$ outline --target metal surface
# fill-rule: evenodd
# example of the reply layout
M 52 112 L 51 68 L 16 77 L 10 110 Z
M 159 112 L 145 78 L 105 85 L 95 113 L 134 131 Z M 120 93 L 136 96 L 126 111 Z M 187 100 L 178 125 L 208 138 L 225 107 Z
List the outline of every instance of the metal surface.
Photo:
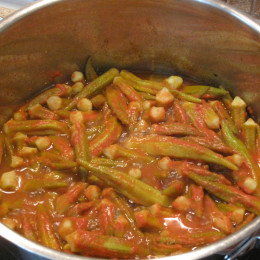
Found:
M 6 120 L 15 107 L 33 94 L 40 91 L 50 84 L 67 78 L 69 74 L 76 69 L 81 69 L 87 56 L 91 55 L 95 66 L 101 71 L 113 66 L 122 68 L 171 74 L 179 74 L 188 76 L 200 82 L 215 85 L 223 84 L 234 94 L 242 96 L 254 109 L 258 120 L 260 119 L 260 102 L 258 102 L 260 94 L 260 26 L 248 16 L 241 13 L 222 3 L 209 0 L 126 0 L 47 0 L 38 2 L 9 16 L 0 23 L 0 123 Z M 214 244 L 186 254 L 167 258 L 168 259 L 198 259 L 218 252 L 222 252 L 238 243 L 258 230 L 260 226 L 260 216 L 243 229 Z M 82 259 L 82 257 L 68 255 L 52 250 L 31 242 L 0 224 L 0 235 L 31 252 L 52 259 Z M 64 77 L 56 77 L 58 71 L 62 72 Z

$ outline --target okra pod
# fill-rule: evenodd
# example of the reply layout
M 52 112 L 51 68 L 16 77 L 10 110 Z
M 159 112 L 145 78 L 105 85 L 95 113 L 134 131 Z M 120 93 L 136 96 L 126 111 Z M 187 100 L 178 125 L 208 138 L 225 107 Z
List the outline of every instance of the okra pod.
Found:
M 241 207 L 239 207 L 230 203 L 225 203 L 217 202 L 216 204 L 219 210 L 223 212 L 226 215 L 230 217 L 231 221 L 237 223 L 235 224 L 239 224 L 243 221 L 245 213 L 245 208 Z
M 68 210 L 77 200 L 80 195 L 86 187 L 87 186 L 86 183 L 81 182 L 77 182 L 79 183 L 76 183 L 69 188 L 67 192 L 59 196 L 56 200 L 56 204 L 55 208 L 58 213 L 61 214 L 62 214 Z
M 231 148 L 235 150 L 243 156 L 247 162 L 252 174 L 252 176 L 257 183 L 257 194 L 260 194 L 260 171 L 258 166 L 252 158 L 249 152 L 244 143 L 233 134 L 226 121 L 222 121 L 222 134 L 225 141 Z
M 103 90 L 104 88 L 105 87 L 113 81 L 114 77 L 118 76 L 119 73 L 117 69 L 113 68 L 112 68 L 91 82 L 82 89 L 82 91 L 72 98 L 70 103 L 65 107 L 65 110 L 69 110 L 73 109 L 76 105 L 78 100 L 81 98 L 91 98 Z
M 115 258 L 119 258 L 134 257 L 135 255 L 144 256 L 149 255 L 149 250 L 145 247 L 139 244 L 136 244 L 128 240 L 111 236 L 104 235 L 100 235 L 99 233 L 87 231 L 82 229 L 79 229 L 65 237 L 69 244 L 71 251 L 77 253 L 84 253 L 90 256 L 94 256 Z
M 170 124 L 169 123 L 161 124 L 153 124 L 151 128 L 151 133 L 155 134 L 164 135 L 181 135 L 183 136 L 188 135 L 197 136 L 195 135 L 200 135 L 200 132 L 195 128 L 190 125 L 174 122 Z
M 84 167 L 88 170 L 94 175 L 104 181 L 116 190 L 121 194 L 125 196 L 129 199 L 133 201 L 142 205 L 146 205 L 148 206 L 157 203 L 164 206 L 168 206 L 170 203 L 168 196 L 162 195 L 160 191 L 145 183 L 123 172 L 110 168 L 102 166 L 98 166 L 94 164 L 87 162 L 88 161 L 79 160 L 79 164 Z
M 204 94 L 207 94 L 214 98 L 218 98 L 219 97 L 224 96 L 229 93 L 229 92 L 224 89 L 222 89 L 210 86 L 198 85 L 194 85 L 190 86 L 185 86 L 183 89 L 183 91 L 184 93 L 194 95 L 198 97 L 203 97 Z
M 179 139 L 172 137 L 164 136 L 148 135 L 142 138 L 137 137 L 133 137 L 128 140 L 127 145 L 128 148 L 138 148 L 146 152 L 151 155 L 160 156 L 169 156 L 174 158 L 189 159 L 197 160 L 216 164 L 221 165 L 232 170 L 236 170 L 239 168 L 232 163 L 224 158 L 220 155 L 198 144 Z
M 99 204 L 98 208 L 99 212 L 98 219 L 101 232 L 105 235 L 110 235 L 110 236 L 114 234 L 114 229 L 113 227 L 115 219 L 116 209 L 115 204 L 108 199 L 107 198 L 103 198 Z
M 39 104 L 37 104 L 28 108 L 28 112 L 31 119 L 43 119 L 56 120 L 60 117 L 57 114 L 48 109 L 44 107 Z
M 67 133 L 66 132 L 68 128 L 67 124 L 64 123 L 59 121 L 53 120 L 31 120 L 17 121 L 11 120 L 4 124 L 4 132 L 9 135 L 14 133 L 17 132 L 29 133 L 35 131 L 49 130 L 56 131 L 63 133 Z
M 143 99 L 139 93 L 129 84 L 128 83 L 125 79 L 119 76 L 114 78 L 113 84 L 121 90 L 128 99 L 130 101 L 134 101 L 143 102 Z
M 249 118 L 243 125 L 244 134 L 245 138 L 245 144 L 248 150 L 251 152 L 256 150 L 256 139 L 257 125 L 254 121 L 253 119 Z
M 114 202 L 116 206 L 117 207 L 119 208 L 121 213 L 124 215 L 132 229 L 131 231 L 134 236 L 135 234 L 135 237 L 143 237 L 143 235 L 141 231 L 138 228 L 136 224 L 136 220 L 134 212 L 130 205 L 113 190 L 115 189 L 110 188 L 106 188 L 108 189 L 103 190 L 103 196 L 107 196 L 111 198 Z
M 35 179 L 31 179 L 26 181 L 23 187 L 23 191 L 30 191 L 37 190 L 43 188 L 50 189 L 54 189 L 66 187 L 69 185 L 67 182 L 48 180 L 44 180 L 40 179 L 40 180 Z
M 132 149 L 129 149 L 117 144 L 113 144 L 115 145 L 111 145 L 105 149 L 104 148 L 104 153 L 107 157 L 111 159 L 122 158 L 136 159 L 139 161 L 149 163 L 153 162 L 156 159 L 152 156 L 150 156 L 145 154 L 140 151 Z
M 133 74 L 127 71 L 123 70 L 120 72 L 120 76 L 121 76 L 127 80 L 130 85 L 138 91 L 143 92 L 144 92 L 155 95 L 156 93 L 165 87 L 162 83 L 154 81 L 144 80 L 143 80 L 137 77 Z M 195 97 L 184 93 L 178 90 L 170 88 L 171 87 L 166 86 L 171 93 L 181 99 L 182 99 L 196 103 L 202 103 L 201 99 Z
M 214 226 L 224 233 L 229 234 L 232 232 L 232 224 L 230 218 L 221 212 L 217 207 L 214 201 L 207 195 L 206 195 L 204 199 L 204 201 L 205 211 L 206 211 L 208 216 L 212 219 L 213 226 Z
M 241 129 L 241 128 L 245 121 L 246 117 L 246 104 L 240 97 L 236 96 L 231 104 L 231 113 L 234 123 L 237 128 L 237 129 Z
M 183 234 L 175 235 L 171 234 L 170 236 L 161 236 L 157 238 L 157 241 L 162 243 L 173 244 L 181 244 L 185 246 L 200 246 L 215 242 L 225 237 L 226 236 L 223 232 L 215 231 L 209 231 L 207 232 L 200 232 Z
M 202 187 L 192 184 L 189 188 L 191 199 L 192 199 L 191 208 L 197 217 L 202 217 L 204 212 L 204 192 Z
M 210 193 L 226 202 L 234 203 L 235 205 L 240 206 L 242 205 L 244 207 L 249 211 L 254 213 L 258 215 L 260 214 L 260 200 L 258 197 L 246 194 L 234 186 L 216 182 L 209 180 L 208 180 L 207 176 L 202 176 L 190 171 L 184 171 L 183 174 L 193 180 L 196 184 L 201 186 Z
M 221 100 L 224 104 L 229 110 L 231 109 L 231 105 L 233 101 L 233 99 L 229 93 L 225 95 L 221 98 Z M 224 86 L 221 85 L 219 88 L 225 90 L 226 90 Z
M 177 100 L 176 99 L 173 106 L 174 110 L 174 114 L 176 119 L 179 123 L 188 124 L 190 123 L 190 119 L 187 113 L 181 105 L 179 101 Z
M 226 154 L 231 154 L 234 152 L 233 149 L 232 149 L 223 143 L 221 142 L 211 142 L 213 141 L 205 137 L 195 136 L 190 136 L 185 138 L 183 138 L 187 141 L 193 142 L 203 146 L 209 149 L 219 153 Z
M 222 143 L 222 141 L 220 137 L 212 130 L 208 128 L 203 117 L 203 105 L 195 104 L 190 102 L 186 102 L 186 101 L 181 104 L 189 116 L 191 120 L 193 125 L 197 128 L 197 130 L 201 132 L 201 135 L 206 137 L 212 141 L 210 142 L 218 143 Z
M 176 196 L 180 195 L 185 192 L 185 183 L 183 181 L 177 180 L 173 180 L 164 190 L 163 188 L 162 194 L 172 197 L 178 197 Z
M 43 245 L 53 249 L 60 250 L 60 246 L 58 240 L 55 235 L 52 226 L 52 224 L 44 206 L 45 205 L 39 204 L 37 206 L 37 222 L 39 234 L 39 239 L 40 241 Z
M 231 117 L 229 114 L 229 113 L 222 103 L 218 100 L 215 100 L 210 102 L 210 105 L 215 111 L 219 117 L 221 121 L 225 120 L 228 124 L 230 129 L 231 129 L 233 133 L 237 133 L 237 130 Z
M 71 207 L 66 213 L 67 216 L 72 217 L 77 217 L 81 215 L 86 213 L 88 211 L 94 206 L 96 205 L 96 202 L 94 201 L 91 201 L 87 202 L 83 202 L 79 203 L 74 206 Z
M 84 124 L 80 123 L 75 123 L 77 124 L 72 125 L 71 130 L 71 140 L 73 147 L 74 145 L 75 155 L 76 159 L 89 160 L 90 160 L 90 153 L 87 135 L 86 132 L 86 128 Z M 79 167 L 79 170 L 83 179 L 85 179 L 87 173 L 85 169 L 81 167 Z
M 53 169 L 56 170 L 62 170 L 69 169 L 73 168 L 77 166 L 77 163 L 73 161 L 63 159 L 61 156 L 50 151 L 43 151 L 45 152 L 41 152 L 39 159 L 41 162 L 41 160 L 47 165 Z
M 50 136 L 50 140 L 52 141 L 53 146 L 59 153 L 64 159 L 71 160 L 71 161 L 74 160 L 74 152 L 69 141 L 66 137 L 62 136 Z
M 101 158 L 97 157 L 96 158 L 92 158 L 91 162 L 94 164 L 101 165 L 99 166 L 115 167 L 121 167 L 123 168 L 127 166 L 127 163 L 123 161 L 114 160 L 105 158 Z
M 90 82 L 96 79 L 98 76 L 92 64 L 92 61 L 90 56 L 89 56 L 86 61 L 84 72 L 85 76 L 87 82 Z
M 120 121 L 124 124 L 129 125 L 131 122 L 129 116 L 128 118 L 127 109 L 127 102 L 126 98 L 119 88 L 117 88 L 114 86 L 108 86 L 106 89 L 106 93 L 107 101 L 109 105 L 113 112 Z
M 64 84 L 55 84 L 57 85 L 53 88 L 47 90 L 43 92 L 39 95 L 37 96 L 28 103 L 25 108 L 28 108 L 34 105 L 38 104 L 42 104 L 46 103 L 49 97 L 54 96 L 62 96 L 67 95 L 71 92 L 71 88 L 68 86 Z
M 119 137 L 121 135 L 122 129 L 121 125 L 119 123 L 115 117 L 111 117 L 110 120 L 109 118 L 105 127 L 100 134 L 98 134 L 95 138 L 90 141 L 90 152 L 93 157 L 99 156 L 103 151 L 104 149 L 115 142 Z
M 37 238 L 36 233 L 34 229 L 32 224 L 32 220 L 31 217 L 26 216 L 26 218 L 23 214 L 22 219 L 22 232 L 23 234 L 26 238 L 31 240 L 35 242 L 37 241 Z
M 241 223 L 236 227 L 234 231 L 237 231 L 248 225 L 255 217 L 255 215 L 256 214 L 252 213 L 248 215 L 247 215 L 242 223 Z

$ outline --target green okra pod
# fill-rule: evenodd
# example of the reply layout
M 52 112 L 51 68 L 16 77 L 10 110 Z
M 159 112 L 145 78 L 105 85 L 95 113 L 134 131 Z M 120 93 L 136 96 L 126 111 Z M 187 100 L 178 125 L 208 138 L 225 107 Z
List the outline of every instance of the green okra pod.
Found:
M 108 85 L 113 81 L 114 77 L 118 76 L 119 72 L 117 69 L 113 68 L 112 68 L 94 80 L 83 88 L 81 92 L 79 92 L 76 96 L 72 98 L 70 102 L 65 108 L 65 110 L 69 110 L 73 109 L 76 105 L 78 100 L 81 98 L 91 98 L 100 92 Z
M 225 141 L 228 146 L 235 150 L 242 155 L 245 159 L 251 171 L 252 175 L 252 176 L 257 183 L 257 187 L 256 190 L 259 195 L 260 193 L 260 170 L 258 166 L 252 158 L 248 150 L 243 142 L 235 136 L 229 127 L 227 122 L 226 121 L 222 121 L 222 134 Z
M 137 244 L 125 239 L 106 235 L 101 235 L 97 233 L 81 229 L 79 229 L 65 237 L 69 245 L 72 252 L 88 252 L 88 255 L 93 256 L 105 257 L 116 258 L 127 257 L 131 258 L 136 255 L 143 256 L 143 257 L 149 255 L 149 250 L 145 247 L 143 245 Z
M 102 133 L 98 134 L 95 138 L 90 141 L 90 152 L 93 157 L 99 156 L 102 153 L 104 149 L 116 141 L 119 137 L 121 135 L 122 129 L 121 125 L 119 123 L 115 117 L 110 117 L 112 118 L 109 118 L 105 127 L 101 132 Z
M 114 86 L 108 86 L 106 89 L 106 93 L 107 101 L 109 105 L 113 112 L 120 121 L 124 124 L 130 124 L 131 122 L 130 118 L 128 117 L 127 110 L 127 100 L 126 98 L 119 88 L 117 88 Z
M 174 122 L 170 124 L 169 123 L 161 124 L 153 124 L 151 128 L 151 133 L 163 135 L 183 135 L 181 136 L 190 135 L 194 136 L 201 135 L 199 131 L 195 128 L 188 124 L 185 124 Z
M 238 206 L 242 206 L 244 207 L 249 211 L 254 213 L 258 215 L 260 214 L 260 200 L 258 197 L 246 194 L 234 186 L 216 182 L 214 181 L 208 180 L 207 176 L 202 176 L 191 171 L 184 171 L 183 174 L 193 180 L 196 184 L 201 186 L 210 193 L 226 202 L 230 202 Z
M 4 124 L 4 132 L 9 135 L 10 135 L 16 132 L 21 132 L 28 133 L 36 131 L 43 131 L 48 130 L 62 132 L 60 133 L 64 133 L 66 132 L 68 128 L 67 124 L 64 123 L 59 121 L 53 120 L 31 120 L 17 121 L 11 120 Z
M 90 82 L 96 79 L 98 76 L 92 64 L 92 60 L 90 56 L 89 56 L 86 61 L 84 72 L 86 80 L 86 81 Z
M 60 246 L 57 238 L 56 237 L 49 217 L 44 206 L 45 205 L 39 204 L 37 206 L 37 223 L 39 234 L 39 238 L 41 242 L 44 246 L 58 250 L 60 250 Z
M 41 93 L 41 94 L 37 96 L 28 103 L 25 108 L 28 108 L 34 105 L 38 104 L 42 104 L 46 103 L 49 97 L 54 96 L 62 96 L 67 95 L 71 92 L 71 88 L 68 86 L 64 84 L 58 84 L 53 88 L 49 89 Z
M 198 144 L 179 139 L 173 137 L 152 135 L 148 135 L 142 138 L 137 137 L 133 137 L 128 140 L 127 145 L 128 148 L 138 148 L 146 152 L 151 155 L 160 156 L 169 156 L 174 158 L 189 159 L 197 160 L 221 165 L 232 170 L 236 170 L 239 168 L 232 163 L 224 158 L 220 155 Z
M 128 83 L 125 79 L 119 76 L 114 78 L 113 84 L 121 90 L 128 99 L 130 101 L 135 101 L 142 102 L 143 100 L 143 99 L 139 93 L 129 84 Z
M 121 158 L 119 157 L 126 158 L 137 160 L 142 162 L 151 163 L 154 161 L 155 161 L 155 157 L 151 156 L 145 154 L 140 151 L 132 149 L 129 149 L 117 144 L 113 144 L 115 145 L 111 145 L 105 149 L 104 148 L 104 153 L 108 158 L 112 159 Z
M 201 97 L 205 94 L 209 94 L 211 97 L 215 97 L 215 98 L 223 96 L 229 93 L 227 90 L 214 87 L 210 86 L 198 85 L 193 85 L 191 86 L 186 86 L 183 88 L 183 92 L 187 94 L 196 95 L 197 97 Z
M 81 123 L 77 123 L 71 126 L 71 140 L 72 144 L 74 147 L 76 159 L 89 160 L 90 160 L 91 156 L 90 155 L 89 145 L 87 136 L 86 129 L 85 125 Z M 81 174 L 83 179 L 87 178 L 86 177 L 87 172 L 86 171 L 84 168 L 80 167 L 79 170 Z
M 129 199 L 139 204 L 148 206 L 153 204 L 158 203 L 163 206 L 169 206 L 170 202 L 168 196 L 162 195 L 160 191 L 145 183 L 123 172 L 110 168 L 93 164 L 82 160 L 78 160 L 79 164 L 84 167 L 88 170 L 94 175 L 104 181 L 113 188 L 121 194 L 125 196 Z
M 23 191 L 30 191 L 37 190 L 43 188 L 50 189 L 54 189 L 66 187 L 70 184 L 68 183 L 63 181 L 49 180 L 44 180 L 40 179 L 40 180 L 35 179 L 31 179 L 26 181 L 23 187 Z
M 244 134 L 245 138 L 245 144 L 248 150 L 251 152 L 256 150 L 256 141 L 257 125 L 254 121 L 253 119 L 249 118 L 243 125 Z

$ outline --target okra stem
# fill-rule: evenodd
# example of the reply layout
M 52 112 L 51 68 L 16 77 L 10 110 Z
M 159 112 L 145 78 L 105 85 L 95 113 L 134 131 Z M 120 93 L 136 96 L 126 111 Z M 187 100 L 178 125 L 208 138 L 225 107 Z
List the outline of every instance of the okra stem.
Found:
M 251 152 L 256 150 L 256 137 L 257 125 L 254 121 L 253 119 L 249 118 L 243 125 L 244 132 L 245 136 L 245 144 L 248 150 L 251 151 Z
M 240 97 L 236 96 L 231 104 L 231 114 L 234 121 L 235 126 L 240 130 L 245 121 L 246 115 L 246 104 Z

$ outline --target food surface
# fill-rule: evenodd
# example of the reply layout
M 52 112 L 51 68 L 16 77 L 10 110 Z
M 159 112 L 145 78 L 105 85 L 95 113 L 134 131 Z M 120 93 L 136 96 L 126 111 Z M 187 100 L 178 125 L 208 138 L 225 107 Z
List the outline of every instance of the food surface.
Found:
M 77 71 L 73 72 L 70 81 L 65 84 L 57 84 L 41 93 L 22 106 L 4 126 L 0 135 L 0 214 L 1 222 L 31 240 L 53 249 L 81 255 L 111 258 L 151 258 L 183 253 L 217 241 L 247 225 L 255 216 L 260 214 L 259 127 L 249 115 L 245 102 L 239 97 L 232 98 L 225 88 L 191 84 L 178 76 L 162 77 L 144 75 L 139 77 L 125 70 L 119 71 L 113 68 L 98 76 L 89 58 L 84 73 Z

